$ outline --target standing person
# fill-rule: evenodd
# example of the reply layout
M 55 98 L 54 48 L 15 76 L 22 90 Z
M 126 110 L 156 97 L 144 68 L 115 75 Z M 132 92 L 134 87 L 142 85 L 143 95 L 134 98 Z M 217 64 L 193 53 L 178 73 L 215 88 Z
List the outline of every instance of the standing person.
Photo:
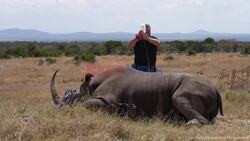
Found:
M 151 72 L 155 72 L 156 70 L 157 51 L 157 47 L 161 46 L 160 45 L 160 40 L 159 40 L 155 37 L 151 35 L 151 28 L 149 24 L 145 24 L 146 31 L 141 30 L 136 34 L 135 38 L 130 41 L 128 45 L 129 48 L 133 48 L 134 50 L 135 57 L 134 60 L 134 64 L 131 66 L 134 68 L 141 71 Z

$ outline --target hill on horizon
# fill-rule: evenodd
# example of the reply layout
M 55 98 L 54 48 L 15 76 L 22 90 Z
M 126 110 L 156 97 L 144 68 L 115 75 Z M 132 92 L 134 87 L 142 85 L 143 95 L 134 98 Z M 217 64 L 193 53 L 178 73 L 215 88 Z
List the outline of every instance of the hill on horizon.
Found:
M 113 40 L 128 41 L 133 38 L 135 33 L 123 32 L 98 33 L 86 32 L 64 33 L 50 33 L 32 29 L 27 29 L 12 28 L 8 29 L 0 30 L 0 41 L 57 41 L 61 42 L 62 41 L 102 41 Z M 215 39 L 216 40 L 227 40 L 229 39 L 241 41 L 250 41 L 250 34 L 236 33 L 217 33 L 209 32 L 205 30 L 199 30 L 194 32 L 188 33 L 154 33 L 153 35 L 163 41 L 176 40 L 203 40 L 206 38 L 210 37 Z

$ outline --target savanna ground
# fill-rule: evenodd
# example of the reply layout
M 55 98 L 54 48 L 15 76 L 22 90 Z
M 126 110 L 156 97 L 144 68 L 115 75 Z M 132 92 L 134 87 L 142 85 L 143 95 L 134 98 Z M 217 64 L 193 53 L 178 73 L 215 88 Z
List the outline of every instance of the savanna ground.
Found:
M 233 54 L 215 53 L 213 54 L 198 54 L 195 56 L 190 56 L 175 54 L 166 58 L 165 55 L 159 55 L 157 63 L 164 72 L 183 72 L 198 73 L 207 77 L 218 87 L 223 98 L 224 113 L 224 117 L 218 116 L 215 124 L 198 127 L 187 127 L 181 124 L 173 123 L 167 121 L 163 121 L 156 117 L 152 119 L 136 121 L 131 120 L 125 117 L 121 117 L 113 115 L 109 115 L 100 111 L 96 112 L 90 111 L 80 104 L 73 108 L 65 108 L 61 110 L 57 110 L 53 105 L 50 94 L 49 87 L 51 76 L 58 67 L 61 70 L 57 78 L 56 85 L 59 92 L 62 95 L 66 88 L 78 88 L 85 73 L 87 63 L 83 63 L 76 65 L 72 62 L 72 58 L 66 57 L 55 58 L 58 63 L 50 65 L 38 65 L 40 58 L 22 58 L 6 60 L 0 60 L 0 140 L 88 140 L 95 140 L 99 141 L 112 140 L 215 140 L 250 140 L 250 56 L 242 56 L 239 54 Z M 94 64 L 106 67 L 111 65 L 118 66 L 129 64 L 134 61 L 132 56 L 102 56 L 97 58 L 97 62 Z

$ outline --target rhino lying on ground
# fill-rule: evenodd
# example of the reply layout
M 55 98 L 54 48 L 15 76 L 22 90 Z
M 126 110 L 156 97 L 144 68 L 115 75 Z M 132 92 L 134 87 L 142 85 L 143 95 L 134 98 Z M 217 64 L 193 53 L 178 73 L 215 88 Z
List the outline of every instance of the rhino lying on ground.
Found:
M 56 91 L 55 84 L 55 77 L 58 71 L 55 72 L 51 81 L 51 92 L 54 103 L 57 107 L 61 107 L 65 105 L 71 105 L 77 102 L 83 102 L 87 107 L 96 108 L 104 108 L 113 105 L 123 105 L 121 104 L 131 105 L 137 109 L 140 109 L 146 116 L 159 115 L 167 116 L 172 113 L 177 113 L 187 121 L 187 124 L 207 124 L 212 121 L 217 116 L 219 109 L 221 115 L 223 115 L 222 100 L 220 95 L 215 87 L 208 80 L 201 76 L 187 73 L 163 73 L 155 75 L 155 73 L 149 73 L 141 72 L 131 68 L 124 68 L 122 69 L 114 69 L 106 71 L 96 76 L 90 74 L 86 74 L 85 81 L 81 84 L 79 93 L 74 90 L 67 90 L 63 97 L 59 97 Z M 85 99 L 88 95 L 93 98 Z M 130 72 L 133 72 L 132 76 Z

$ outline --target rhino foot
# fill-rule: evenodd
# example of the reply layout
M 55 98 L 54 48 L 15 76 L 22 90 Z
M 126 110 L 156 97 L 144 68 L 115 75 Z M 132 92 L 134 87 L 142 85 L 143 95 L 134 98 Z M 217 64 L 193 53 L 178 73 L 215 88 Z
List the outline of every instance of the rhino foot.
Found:
M 195 126 L 199 127 L 203 124 L 201 123 L 200 123 L 198 119 L 193 119 L 189 121 L 184 125 L 188 127 Z

